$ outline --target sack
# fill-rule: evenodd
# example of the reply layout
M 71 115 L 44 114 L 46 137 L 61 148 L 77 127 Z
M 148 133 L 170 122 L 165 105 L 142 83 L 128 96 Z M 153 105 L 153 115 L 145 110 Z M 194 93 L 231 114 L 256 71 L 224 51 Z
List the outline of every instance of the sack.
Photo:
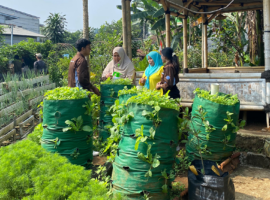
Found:
M 145 175 L 150 168 L 150 163 L 140 160 L 137 155 L 140 152 L 146 155 L 148 146 L 143 143 L 139 144 L 138 150 L 134 149 L 137 138 L 134 135 L 137 129 L 141 129 L 142 124 L 144 127 L 144 131 L 143 129 L 144 136 L 150 136 L 149 130 L 154 126 L 152 121 L 141 114 L 144 110 L 152 112 L 153 108 L 147 105 L 137 104 L 129 104 L 127 108 L 128 109 L 128 113 L 133 112 L 134 116 L 123 128 L 122 138 L 119 144 L 119 149 L 113 165 L 113 173 L 112 177 L 113 191 L 115 193 L 120 193 L 126 195 L 130 199 L 143 199 L 144 192 L 149 193 L 149 198 L 157 200 L 170 200 L 170 190 L 172 179 L 168 179 L 167 182 L 168 193 L 163 193 L 162 188 L 165 184 L 165 179 L 161 174 L 165 169 L 168 174 L 173 169 L 176 153 L 176 148 L 178 140 L 178 128 L 177 130 L 178 116 L 179 112 L 175 110 L 162 108 L 159 112 L 159 117 L 162 121 L 156 130 L 154 140 L 148 139 L 147 143 L 152 145 L 151 152 L 154 158 L 156 154 L 160 156 L 159 160 L 160 164 L 158 167 L 151 169 L 152 173 L 152 177 L 145 177 Z
M 92 121 L 91 116 L 85 114 L 86 110 L 87 109 L 82 106 L 90 99 L 86 98 L 85 99 L 71 100 L 44 100 L 43 115 L 43 135 L 41 139 L 41 144 L 44 149 L 53 153 L 57 153 L 67 158 L 73 164 L 84 166 L 89 169 L 90 164 L 93 159 L 93 149 L 92 132 L 79 131 L 77 132 L 71 131 L 63 132 L 63 128 L 69 127 L 65 122 L 67 120 L 72 120 L 73 118 L 77 118 L 81 116 L 83 120 L 83 126 L 88 125 L 92 127 Z
M 233 133 L 233 127 L 229 125 L 226 131 L 222 131 L 223 126 L 227 123 L 224 119 L 228 118 L 227 117 L 227 111 L 234 114 L 230 117 L 232 117 L 234 125 L 238 123 L 239 114 L 240 110 L 240 102 L 232 106 L 227 105 L 223 105 L 201 98 L 196 95 L 192 108 L 191 117 L 195 116 L 199 114 L 198 107 L 201 106 L 207 113 L 205 117 L 209 124 L 213 126 L 216 130 L 210 133 L 206 132 L 204 124 L 201 127 L 201 123 L 200 119 L 193 118 L 193 123 L 195 130 L 200 129 L 199 137 L 200 143 L 202 147 L 207 146 L 207 150 L 212 154 L 203 154 L 203 159 L 207 160 L 216 161 L 221 161 L 231 156 L 235 148 L 236 137 L 237 133 Z M 197 140 L 193 134 L 189 133 L 188 139 L 188 143 L 186 145 L 186 150 L 190 161 L 201 158 L 197 149 Z M 230 140 L 227 145 L 223 142 L 228 136 Z
M 100 114 L 99 127 L 100 129 L 99 134 L 99 138 L 102 138 L 102 141 L 106 141 L 109 136 L 110 138 L 110 133 L 106 126 L 111 125 L 113 125 L 112 120 L 112 116 L 106 113 L 112 105 L 114 105 L 115 100 L 119 99 L 118 98 L 118 92 L 119 90 L 123 90 L 126 86 L 129 89 L 133 88 L 132 87 L 132 85 L 114 85 L 108 84 L 110 85 L 102 84 L 100 86 L 101 99 L 100 100 Z
M 205 174 L 207 175 L 204 175 L 200 173 L 197 176 L 194 174 L 189 170 L 188 171 L 188 194 L 189 200 L 200 200 L 204 199 L 215 200 L 235 200 L 235 190 L 234 185 L 228 173 L 223 173 L 219 170 L 221 177 L 217 176 L 211 169 L 213 165 L 218 169 L 215 162 L 204 160 Z M 190 165 L 194 165 L 198 172 L 199 171 L 203 168 L 202 167 L 201 160 L 194 160 Z

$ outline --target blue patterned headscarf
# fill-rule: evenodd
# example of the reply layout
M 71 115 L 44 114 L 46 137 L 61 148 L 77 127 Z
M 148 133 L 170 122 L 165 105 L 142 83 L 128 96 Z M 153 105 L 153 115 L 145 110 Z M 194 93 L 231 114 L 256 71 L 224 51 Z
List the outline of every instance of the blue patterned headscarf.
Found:
M 145 76 L 147 77 L 145 85 L 145 86 L 148 90 L 150 88 L 150 84 L 149 80 L 150 76 L 160 69 L 163 65 L 162 58 L 161 60 L 161 55 L 158 53 L 154 51 L 150 52 L 146 57 L 148 61 L 148 56 L 152 58 L 154 62 L 154 66 L 149 65 L 145 71 Z

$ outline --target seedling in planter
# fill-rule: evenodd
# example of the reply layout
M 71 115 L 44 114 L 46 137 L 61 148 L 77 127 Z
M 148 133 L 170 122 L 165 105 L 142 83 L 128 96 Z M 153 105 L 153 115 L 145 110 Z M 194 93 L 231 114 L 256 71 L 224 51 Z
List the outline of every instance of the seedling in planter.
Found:
M 95 107 L 95 103 L 94 105 L 89 99 L 89 101 L 84 104 L 86 105 L 81 106 L 87 109 L 86 110 L 85 114 L 90 116 L 92 112 L 92 111 Z
M 148 137 L 146 136 L 144 136 L 143 131 L 144 127 L 142 124 L 141 129 L 136 129 L 136 131 L 135 136 L 137 137 L 135 145 L 135 150 L 138 150 L 139 145 L 141 142 L 146 144 L 148 145 L 146 141 L 147 141 Z
M 137 154 L 138 158 L 141 160 L 150 164 L 150 168 L 147 173 L 146 171 L 145 177 L 152 177 L 152 173 L 151 169 L 153 168 L 157 168 L 160 164 L 160 161 L 158 160 L 160 157 L 157 153 L 153 158 L 153 155 L 151 153 L 151 149 L 152 145 L 148 144 L 147 143 L 148 147 L 147 149 L 147 153 L 146 157 L 143 153 L 139 152 Z
M 170 174 L 167 173 L 165 168 L 164 171 L 161 172 L 161 173 L 165 180 L 165 183 L 162 187 L 162 192 L 167 194 L 168 192 L 168 187 L 167 183 L 169 179 L 174 179 L 175 177 L 175 175 L 172 169 L 170 172 Z
M 92 128 L 88 125 L 83 126 L 83 120 L 81 116 L 77 117 L 79 118 L 73 118 L 72 121 L 68 120 L 65 121 L 65 123 L 70 127 L 64 128 L 63 127 L 63 132 L 72 131 L 76 132 L 75 133 L 79 131 L 83 131 L 90 132 L 92 131 Z
M 227 131 L 229 125 L 230 126 L 234 128 L 233 133 L 236 133 L 245 126 L 246 122 L 245 120 L 240 121 L 236 126 L 233 122 L 233 118 L 232 120 L 233 113 L 231 113 L 227 111 L 226 114 L 227 114 L 227 118 L 223 120 L 227 122 L 228 123 L 224 125 L 222 129 L 222 131 Z M 225 139 L 221 141 L 224 143 L 224 148 L 223 148 L 225 151 L 226 147 L 226 146 L 233 147 L 235 147 L 235 145 L 229 145 L 230 139 L 231 139 L 231 135 L 226 136 L 226 134 L 224 134 Z

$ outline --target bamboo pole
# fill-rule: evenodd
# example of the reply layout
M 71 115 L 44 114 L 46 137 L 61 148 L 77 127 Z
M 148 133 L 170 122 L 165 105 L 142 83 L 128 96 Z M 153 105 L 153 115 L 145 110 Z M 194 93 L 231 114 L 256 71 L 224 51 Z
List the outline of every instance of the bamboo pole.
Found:
M 171 46 L 170 42 L 171 44 L 170 39 L 171 35 L 170 34 L 170 15 L 169 8 L 170 8 L 169 4 L 167 4 L 167 9 L 169 10 L 165 11 L 167 12 L 166 15 L 166 25 L 165 23 L 166 27 L 166 47 L 170 47 Z
M 171 15 L 177 17 L 179 17 L 183 19 L 185 18 L 185 16 L 180 14 L 179 12 L 175 13 L 176 12 L 170 12 Z
M 184 6 L 186 8 L 193 2 L 193 0 L 189 0 Z M 180 13 L 186 9 L 183 8 L 181 8 L 178 12 Z M 185 16 L 185 13 L 184 14 Z
M 228 5 L 228 2 L 201 2 L 196 5 L 203 6 L 212 6 L 210 5 L 215 6 L 220 5 L 224 6 Z M 232 6 L 237 6 L 237 7 L 241 6 L 242 7 L 247 6 L 262 5 L 262 3 L 260 2 L 254 2 L 250 3 L 233 3 L 229 5 Z
M 265 71 L 266 71 L 270 70 L 270 0 L 263 0 L 263 12 L 264 30 L 264 47 L 265 57 L 264 55 L 265 61 Z M 266 104 L 270 104 L 270 83 L 267 82 L 266 85 Z M 269 129 L 269 113 L 267 113 L 267 125 Z
M 123 36 L 123 47 L 126 53 L 128 53 L 127 44 L 127 29 L 126 14 L 126 5 L 125 0 L 122 0 L 122 20 Z
M 202 64 L 202 68 L 204 68 L 204 30 L 203 25 L 204 27 L 203 23 L 204 22 L 201 23 L 202 29 L 202 34 L 201 38 L 202 42 L 201 50 L 202 52 L 201 56 Z M 203 19 L 204 17 L 204 15 L 200 15 L 202 16 Z
M 207 33 L 207 29 L 206 16 L 204 21 L 203 19 L 204 23 L 203 25 L 204 39 L 204 48 L 203 46 L 204 50 L 204 61 L 203 59 L 204 63 L 204 68 L 208 68 L 208 48 Z
M 127 31 L 127 50 L 128 54 L 127 54 L 132 61 L 132 45 L 131 30 L 131 13 L 130 6 L 131 0 L 126 0 L 126 15 Z
M 186 15 L 186 18 L 184 19 L 183 20 L 183 57 L 184 55 L 183 62 L 183 68 L 186 69 L 188 68 L 187 57 L 187 41 L 188 43 L 187 39 L 187 12 L 188 11 L 184 10 L 184 15 Z

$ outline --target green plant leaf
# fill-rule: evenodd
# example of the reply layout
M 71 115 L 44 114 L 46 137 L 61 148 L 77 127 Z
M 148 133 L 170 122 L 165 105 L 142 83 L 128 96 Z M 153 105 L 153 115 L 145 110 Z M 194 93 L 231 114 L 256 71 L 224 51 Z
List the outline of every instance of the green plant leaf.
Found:
M 83 126 L 82 130 L 83 128 L 83 131 L 90 132 L 93 130 L 89 125 L 85 125 L 87 126 Z
M 227 124 L 223 126 L 222 131 L 227 131 Z

